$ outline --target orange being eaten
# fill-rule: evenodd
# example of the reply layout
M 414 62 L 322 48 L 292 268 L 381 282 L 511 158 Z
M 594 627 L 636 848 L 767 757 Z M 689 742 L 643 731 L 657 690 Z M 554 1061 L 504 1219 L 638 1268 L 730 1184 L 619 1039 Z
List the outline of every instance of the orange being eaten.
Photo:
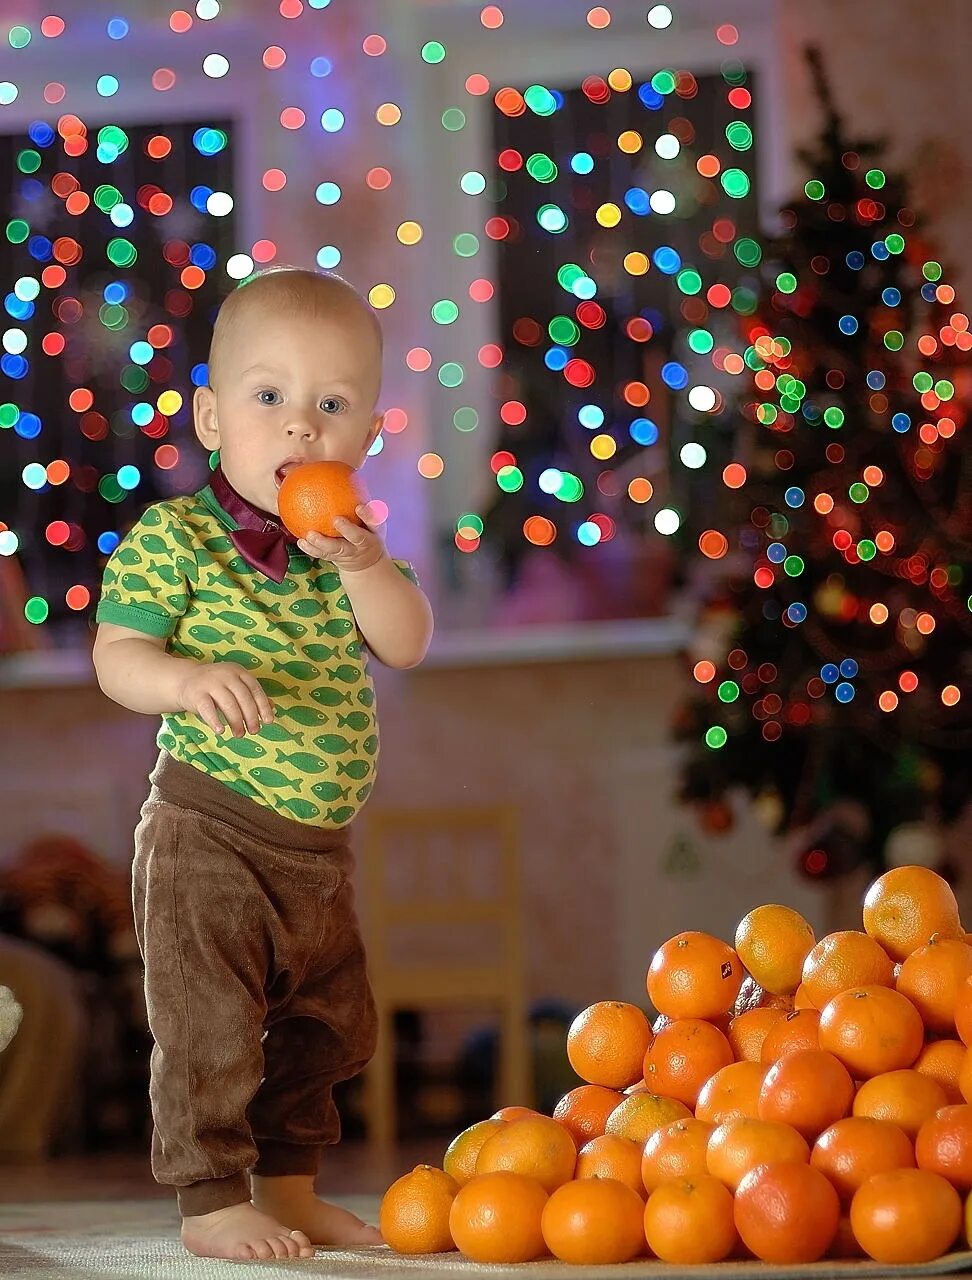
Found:
M 282 522 L 295 537 L 304 538 L 311 531 L 330 537 L 341 537 L 334 520 L 342 517 L 355 524 L 362 524 L 355 510 L 367 500 L 353 469 L 343 462 L 321 461 L 301 464 L 286 470 L 277 493 L 278 509 Z

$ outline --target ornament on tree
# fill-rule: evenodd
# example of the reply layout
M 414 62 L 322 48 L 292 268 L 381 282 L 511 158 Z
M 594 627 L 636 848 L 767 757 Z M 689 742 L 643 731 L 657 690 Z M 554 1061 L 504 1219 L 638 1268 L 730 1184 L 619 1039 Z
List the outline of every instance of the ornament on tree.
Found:
M 841 800 L 831 806 L 817 817 L 807 828 L 794 834 L 793 846 L 797 871 L 808 879 L 817 881 L 838 879 L 856 870 L 867 860 L 867 843 L 872 827 L 870 816 L 862 804 L 853 800 Z

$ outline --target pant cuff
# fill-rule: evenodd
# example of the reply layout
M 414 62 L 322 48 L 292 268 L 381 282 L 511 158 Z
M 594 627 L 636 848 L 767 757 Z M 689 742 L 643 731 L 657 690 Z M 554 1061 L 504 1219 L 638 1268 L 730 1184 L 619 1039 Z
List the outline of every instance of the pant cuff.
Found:
M 247 1202 L 252 1198 L 247 1173 L 236 1173 L 220 1179 L 202 1180 L 177 1188 L 179 1208 L 183 1217 L 196 1216 L 208 1213 L 240 1203 Z
M 263 1141 L 257 1140 L 258 1158 L 253 1170 L 256 1175 L 266 1177 L 297 1175 L 317 1175 L 322 1149 L 320 1145 L 288 1143 L 281 1141 Z

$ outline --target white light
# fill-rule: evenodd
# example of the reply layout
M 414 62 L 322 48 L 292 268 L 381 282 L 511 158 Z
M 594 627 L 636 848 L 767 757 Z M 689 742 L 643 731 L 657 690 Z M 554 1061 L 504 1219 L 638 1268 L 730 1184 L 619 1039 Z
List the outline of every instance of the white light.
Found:
M 547 494 L 555 494 L 562 482 L 562 474 L 558 469 L 552 468 L 548 468 L 543 471 L 538 482 L 540 489 Z
M 680 452 L 680 459 L 685 467 L 692 469 L 699 469 L 704 465 L 707 457 L 706 451 L 702 445 L 692 442 L 683 446 Z
M 213 53 L 206 56 L 203 62 L 202 68 L 205 74 L 212 78 L 221 78 L 226 75 L 230 67 L 229 61 L 224 55 L 217 53 Z
M 647 18 L 648 23 L 654 28 L 659 29 L 664 29 L 671 25 L 673 18 L 671 9 L 666 4 L 656 4 L 648 11 Z
M 228 193 L 222 192 L 214 192 L 207 198 L 207 211 L 213 216 L 220 217 L 228 215 L 233 210 L 234 204 L 232 197 Z
M 131 225 L 134 218 L 134 213 L 131 207 L 124 203 L 117 203 L 111 210 L 109 214 L 109 218 L 116 227 L 122 228 Z
M 655 213 L 660 214 L 669 214 L 673 212 L 676 206 L 675 196 L 667 190 L 657 190 L 650 195 L 649 200 L 650 206 Z
M 232 279 L 241 280 L 253 273 L 254 265 L 252 258 L 245 254 L 240 253 L 231 256 L 228 260 L 226 266 L 226 272 Z
M 220 6 L 217 0 L 198 0 L 196 7 L 196 15 L 202 20 L 210 20 L 215 18 L 220 12 Z
M 717 401 L 716 393 L 712 388 L 702 385 L 698 385 L 691 388 L 688 394 L 688 401 L 692 408 L 700 412 L 710 412 L 715 408 Z
M 681 149 L 681 145 L 677 137 L 671 134 L 662 134 L 656 140 L 654 146 L 657 155 L 665 159 L 673 159 L 677 157 Z
M 25 276 L 17 280 L 14 287 L 14 292 L 18 299 L 22 301 L 32 301 L 39 295 L 40 289 L 40 285 L 36 278 Z
M 5 556 L 10 556 L 16 554 L 19 546 L 19 540 L 17 534 L 11 530 L 5 530 L 0 533 L 0 555 Z
M 654 527 L 661 534 L 668 536 L 674 534 L 680 526 L 681 519 L 677 511 L 671 508 L 663 508 L 656 513 L 654 520 Z
M 4 350 L 10 354 L 17 355 L 21 354 L 27 347 L 27 335 L 22 329 L 7 329 L 3 335 L 2 342 Z

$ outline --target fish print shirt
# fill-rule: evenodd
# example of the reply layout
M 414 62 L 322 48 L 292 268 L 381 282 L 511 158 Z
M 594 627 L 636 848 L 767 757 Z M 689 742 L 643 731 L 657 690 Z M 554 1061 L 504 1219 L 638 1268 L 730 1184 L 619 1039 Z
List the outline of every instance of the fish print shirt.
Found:
M 241 738 L 217 735 L 195 713 L 166 713 L 157 738 L 160 748 L 262 805 L 298 821 L 335 829 L 349 823 L 369 796 L 375 777 L 379 746 L 374 687 L 368 671 L 368 655 L 337 571 L 329 562 L 315 560 L 291 546 L 287 574 L 279 585 L 250 566 L 235 549 L 227 532 L 237 527 L 207 486 L 195 494 L 151 505 L 115 550 L 106 565 L 96 619 L 167 639 L 166 652 L 207 663 L 234 661 L 258 679 L 275 709 L 274 722 Z M 416 577 L 406 562 L 394 562 L 412 582 Z

